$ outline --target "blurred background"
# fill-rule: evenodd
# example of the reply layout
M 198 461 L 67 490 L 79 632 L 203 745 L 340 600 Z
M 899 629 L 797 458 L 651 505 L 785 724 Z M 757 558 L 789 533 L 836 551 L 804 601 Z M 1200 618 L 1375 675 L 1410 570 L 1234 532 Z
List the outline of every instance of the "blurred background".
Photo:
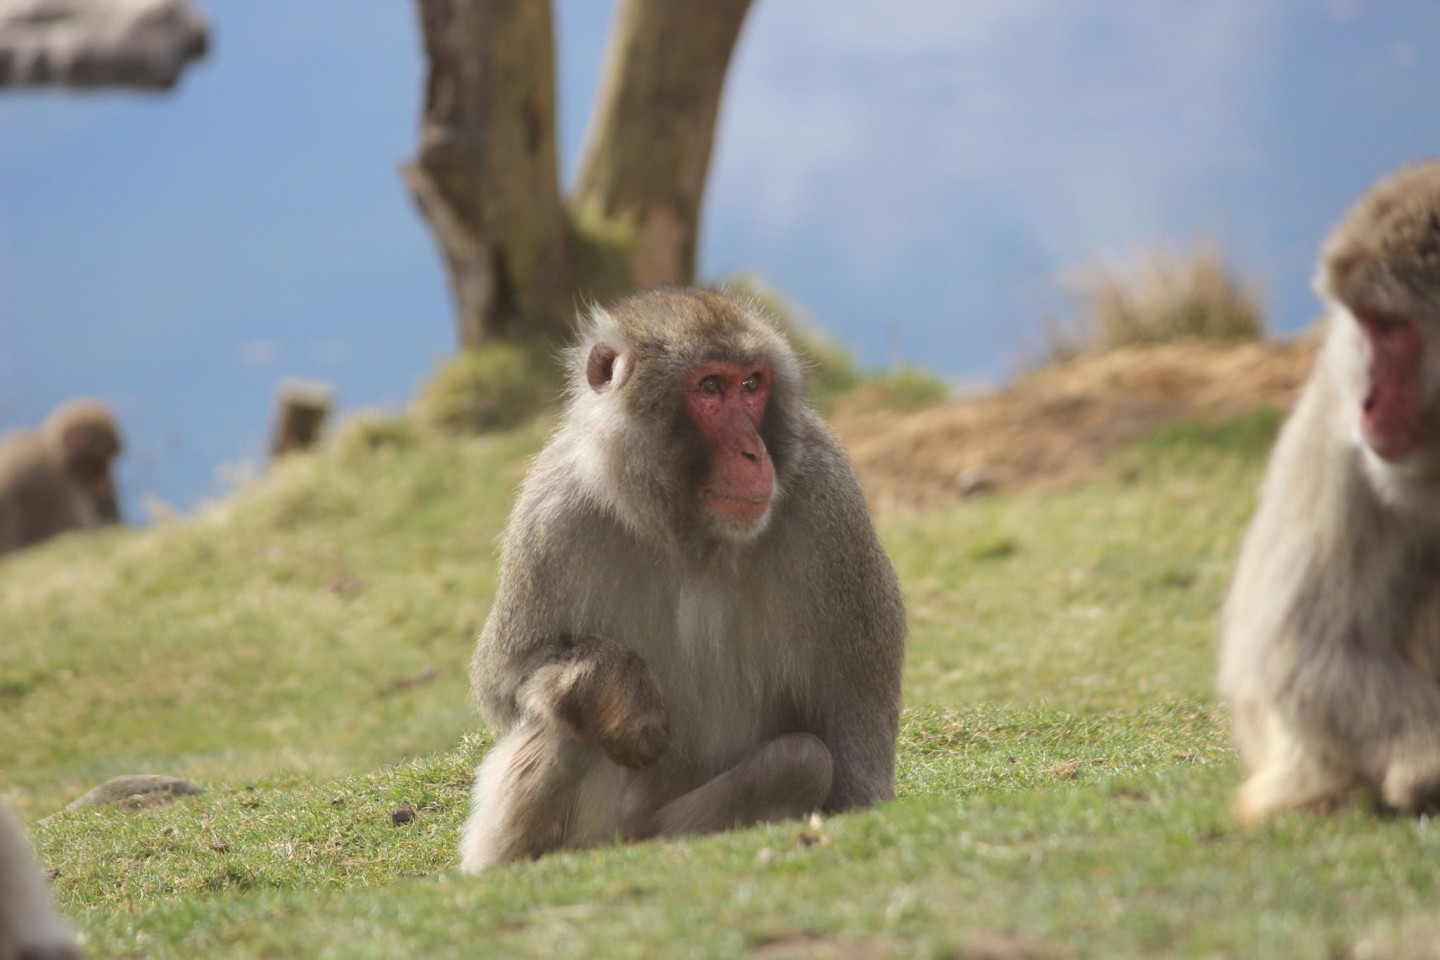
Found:
M 765 278 L 870 368 L 917 362 L 956 382 L 999 382 L 1012 374 L 1047 319 L 1065 314 L 1065 278 L 1084 266 L 1207 241 L 1260 287 L 1272 331 L 1300 331 L 1317 315 L 1308 277 L 1327 227 L 1373 179 L 1403 162 L 1435 152 L 1440 119 L 1440 9 L 1430 4 L 1232 0 L 1189 5 L 1051 0 L 894 0 L 756 0 L 730 66 L 702 222 L 700 274 L 705 280 L 746 272 Z M 64 398 L 92 394 L 113 403 L 130 444 L 119 468 L 129 518 L 143 520 L 142 495 L 185 509 L 225 491 L 224 465 L 262 460 L 276 382 L 293 375 L 334 383 L 342 409 L 402 406 L 456 343 L 453 312 L 435 243 L 398 173 L 416 149 L 424 69 L 414 7 L 397 1 L 210 0 L 211 52 L 167 94 L 25 91 L 0 95 L 0 432 L 35 423 Z M 560 158 L 566 183 L 573 175 L 610 28 L 611 4 L 595 0 L 556 2 Z

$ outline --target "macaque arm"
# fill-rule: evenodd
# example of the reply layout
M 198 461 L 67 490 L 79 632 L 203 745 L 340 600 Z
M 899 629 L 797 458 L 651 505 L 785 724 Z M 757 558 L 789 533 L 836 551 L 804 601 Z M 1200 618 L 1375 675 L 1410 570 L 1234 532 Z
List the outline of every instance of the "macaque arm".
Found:
M 599 748 L 610 761 L 627 768 L 642 768 L 654 762 L 666 749 L 669 741 L 668 716 L 662 691 L 640 655 L 620 643 L 592 636 L 574 637 L 562 636 L 550 660 L 533 671 L 520 686 L 517 700 L 524 716 L 537 718 Z
M 823 808 L 828 812 L 865 808 L 894 798 L 895 754 L 898 731 L 903 643 L 906 629 L 904 613 L 894 579 L 871 577 L 869 590 L 874 602 L 862 604 L 844 628 L 852 634 L 849 642 L 839 644 L 846 656 L 831 659 L 828 674 L 831 687 L 820 706 L 824 711 L 817 727 L 833 758 L 832 787 Z
M 832 725 L 827 732 L 826 742 L 833 757 L 833 775 L 831 789 L 823 807 L 826 812 L 833 813 L 865 808 L 893 799 L 895 786 L 894 765 L 894 747 L 898 726 L 892 710 L 879 703 L 873 705 L 874 714 L 869 718 L 856 717 Z M 857 705 L 857 712 L 866 708 Z
M 821 573 L 805 582 L 807 608 L 828 613 L 817 646 L 823 653 L 816 667 L 816 685 L 806 709 L 809 728 L 822 738 L 832 756 L 832 786 L 823 808 L 829 813 L 867 807 L 892 799 L 904 647 L 907 625 L 903 598 L 896 574 L 870 523 L 864 495 L 837 445 L 833 444 L 810 466 L 810 482 L 827 495 L 811 497 L 804 512 L 793 516 L 798 541 L 832 561 L 816 568 Z M 817 419 L 812 429 L 829 432 Z

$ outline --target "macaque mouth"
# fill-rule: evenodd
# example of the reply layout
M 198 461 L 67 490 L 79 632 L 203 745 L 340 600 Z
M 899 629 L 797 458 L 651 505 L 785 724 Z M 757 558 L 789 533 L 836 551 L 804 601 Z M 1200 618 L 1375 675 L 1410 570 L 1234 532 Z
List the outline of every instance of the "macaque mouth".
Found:
M 1375 455 L 1388 463 L 1395 463 L 1406 459 L 1425 445 L 1426 437 L 1418 427 L 1392 432 L 1383 432 L 1370 425 L 1368 410 L 1361 427 L 1366 444 Z
M 1375 455 L 1388 462 L 1404 460 L 1425 444 L 1426 436 L 1419 414 L 1419 406 L 1406 392 L 1372 388 L 1363 403 L 1360 419 L 1360 429 L 1365 442 Z
M 702 499 L 710 512 L 720 518 L 750 525 L 757 523 L 764 517 L 769 505 L 771 497 L 769 492 L 747 496 L 729 495 L 709 489 L 702 491 Z

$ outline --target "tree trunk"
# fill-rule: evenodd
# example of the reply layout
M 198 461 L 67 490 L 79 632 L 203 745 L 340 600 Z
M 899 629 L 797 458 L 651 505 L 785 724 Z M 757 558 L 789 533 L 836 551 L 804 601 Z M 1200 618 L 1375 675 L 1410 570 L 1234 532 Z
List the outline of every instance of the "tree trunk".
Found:
M 688 285 L 694 281 L 700 212 L 725 74 L 751 0 L 621 0 L 607 50 L 600 97 L 588 132 L 572 204 L 579 211 L 626 223 L 634 233 L 629 259 L 630 280 L 639 288 L 661 284 Z
M 566 221 L 559 195 L 555 141 L 553 54 L 550 6 L 546 0 L 417 0 L 428 71 L 420 145 L 416 159 L 404 168 L 407 182 L 441 249 L 456 307 L 461 347 L 474 348 L 493 338 L 520 339 L 547 335 L 565 328 L 570 307 Z

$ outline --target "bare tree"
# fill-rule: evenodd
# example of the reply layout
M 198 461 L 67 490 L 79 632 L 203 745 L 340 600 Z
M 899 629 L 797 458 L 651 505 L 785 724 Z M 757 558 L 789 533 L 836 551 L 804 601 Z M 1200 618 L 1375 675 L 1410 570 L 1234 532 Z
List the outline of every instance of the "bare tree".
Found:
M 419 155 L 406 168 L 406 179 L 439 244 L 454 299 L 461 347 L 475 347 L 493 338 L 547 338 L 565 327 L 577 293 L 604 297 L 634 287 L 693 283 L 701 205 L 726 71 L 751 0 L 619 0 L 595 114 L 591 119 L 576 187 L 568 202 L 562 201 L 558 183 L 555 132 L 553 33 L 549 0 L 417 0 L 428 69 Z
M 513 337 L 551 322 L 569 293 L 565 218 L 559 194 L 554 126 L 553 48 L 550 4 L 533 0 L 418 0 L 428 70 L 419 156 L 406 169 L 408 183 L 440 246 L 457 310 L 460 344 L 472 347 L 493 337 Z
M 601 93 L 590 127 L 572 203 L 633 225 L 635 237 L 629 260 L 630 278 L 638 286 L 693 283 L 701 206 L 725 74 L 751 0 L 709 0 L 699 3 L 670 0 L 627 0 L 621 5 L 607 51 Z

